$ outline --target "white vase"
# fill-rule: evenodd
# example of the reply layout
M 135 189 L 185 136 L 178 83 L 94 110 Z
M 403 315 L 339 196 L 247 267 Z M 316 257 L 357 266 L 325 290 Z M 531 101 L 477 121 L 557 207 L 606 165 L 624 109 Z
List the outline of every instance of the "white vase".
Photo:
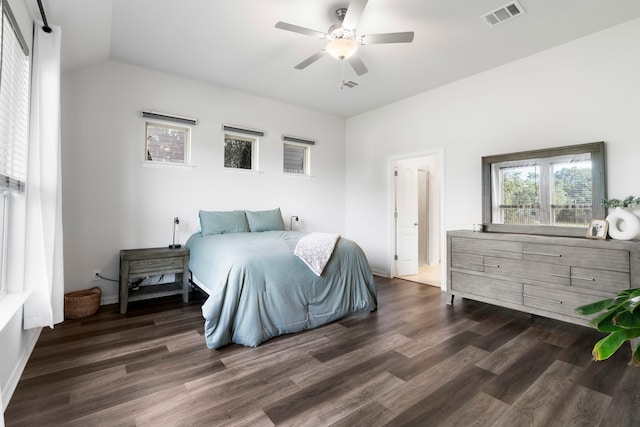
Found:
M 613 239 L 622 240 L 630 240 L 640 236 L 640 219 L 632 213 L 630 209 L 624 208 L 616 208 L 613 212 L 606 217 L 606 219 L 609 224 L 609 234 Z

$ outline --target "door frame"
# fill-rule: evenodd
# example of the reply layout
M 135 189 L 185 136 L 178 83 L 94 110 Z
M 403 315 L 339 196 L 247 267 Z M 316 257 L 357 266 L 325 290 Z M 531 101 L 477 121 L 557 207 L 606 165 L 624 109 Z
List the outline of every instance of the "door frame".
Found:
M 416 158 L 437 156 L 437 160 L 440 172 L 438 190 L 439 190 L 440 240 L 439 245 L 440 249 L 441 271 L 441 289 L 446 290 L 446 261 L 446 229 L 444 213 L 445 211 L 445 171 L 444 167 L 445 163 L 445 155 L 443 147 L 435 149 L 392 156 L 387 158 L 388 194 L 388 206 L 387 210 L 390 221 L 388 240 L 390 242 L 387 259 L 389 260 L 388 269 L 392 278 L 397 276 L 396 261 L 394 258 L 397 252 L 397 239 L 395 211 L 396 197 L 395 179 L 394 174 L 396 162 Z

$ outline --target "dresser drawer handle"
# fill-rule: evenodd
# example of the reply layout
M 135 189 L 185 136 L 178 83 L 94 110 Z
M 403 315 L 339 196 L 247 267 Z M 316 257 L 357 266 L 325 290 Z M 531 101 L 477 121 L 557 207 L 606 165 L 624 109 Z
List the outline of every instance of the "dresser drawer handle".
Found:
M 527 298 L 531 298 L 541 300 L 555 303 L 559 304 L 563 304 L 563 302 L 561 301 L 551 299 L 540 297 L 524 294 L 523 293 L 523 297 Z
M 562 255 L 560 254 L 541 253 L 539 252 L 531 252 L 523 251 L 522 253 L 526 255 L 536 255 L 540 256 L 557 257 L 562 257 Z
M 491 288 L 491 290 L 499 293 L 515 295 L 516 296 L 523 296 L 522 292 L 512 291 L 502 290 L 504 289 Z
M 476 262 L 469 262 L 469 264 L 477 265 L 481 266 L 486 267 L 500 268 L 500 266 L 498 265 L 494 265 L 482 263 Z
M 588 278 L 576 276 L 572 276 L 569 278 L 573 279 L 578 280 L 590 281 L 595 282 L 595 279 L 593 278 Z
M 591 278 L 575 276 L 560 274 L 558 274 L 550 273 L 551 276 L 561 277 L 566 278 L 578 280 L 590 281 L 595 282 L 595 278 Z
M 477 265 L 481 266 L 486 267 L 500 268 L 500 266 L 498 265 L 493 265 L 477 262 L 470 262 L 467 264 Z

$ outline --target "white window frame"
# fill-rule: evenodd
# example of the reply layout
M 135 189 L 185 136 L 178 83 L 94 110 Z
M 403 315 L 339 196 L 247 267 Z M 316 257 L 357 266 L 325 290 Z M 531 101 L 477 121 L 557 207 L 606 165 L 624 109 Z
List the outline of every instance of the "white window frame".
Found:
M 223 166 L 224 170 L 228 171 L 251 172 L 259 172 L 259 164 L 258 160 L 259 146 L 259 138 L 231 132 L 225 132 L 223 142 Z M 251 169 L 240 168 L 225 165 L 226 161 L 225 155 L 224 151 L 226 147 L 226 143 L 227 139 L 241 140 L 251 143 Z
M 310 176 L 310 145 L 298 143 L 288 142 L 283 142 L 283 172 L 285 175 L 300 176 Z M 285 162 L 284 156 L 286 151 L 287 147 L 303 150 L 303 156 L 302 160 L 303 162 L 302 167 L 303 167 L 301 172 L 295 172 L 286 170 L 284 162 Z
M 0 251 L 0 297 L 8 292 L 8 267 L 9 234 L 13 223 L 11 199 L 16 194 L 24 195 L 26 184 L 28 156 L 28 138 L 30 74 L 29 50 L 7 1 L 0 1 L 0 28 L 0 94 L 1 102 L 4 107 L 0 112 Z
M 157 165 L 180 166 L 191 166 L 191 128 L 183 126 L 179 126 L 155 121 L 145 121 L 145 138 L 143 158 L 145 163 L 150 164 Z M 157 127 L 172 130 L 180 131 L 185 133 L 184 148 L 183 146 L 184 157 L 182 162 L 148 159 L 148 142 L 150 137 L 149 132 L 149 127 Z
M 7 293 L 7 264 L 9 221 L 9 208 L 10 199 L 8 191 L 0 190 L 0 297 Z

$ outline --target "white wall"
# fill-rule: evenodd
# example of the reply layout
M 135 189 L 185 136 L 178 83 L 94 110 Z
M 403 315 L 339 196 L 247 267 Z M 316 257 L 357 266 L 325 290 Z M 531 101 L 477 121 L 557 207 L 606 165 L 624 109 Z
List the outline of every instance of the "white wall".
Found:
M 363 247 L 374 270 L 389 273 L 392 252 L 388 236 L 392 222 L 389 206 L 388 160 L 395 156 L 440 148 L 444 149 L 444 211 L 443 224 L 446 230 L 467 229 L 481 221 L 481 156 L 598 141 L 606 141 L 609 197 L 620 197 L 640 193 L 638 166 L 640 155 L 640 56 L 638 52 L 640 36 L 640 20 L 636 19 L 627 23 L 477 75 L 352 118 L 347 119 L 346 234 Z
M 266 209 L 281 207 L 287 228 L 291 215 L 299 215 L 301 229 L 344 233 L 345 190 L 344 181 L 345 119 L 219 87 L 209 85 L 113 61 L 109 61 L 62 75 L 62 147 L 64 243 L 66 291 L 92 287 L 92 270 L 101 268 L 103 276 L 118 279 L 119 253 L 120 249 L 165 246 L 171 243 L 174 216 L 180 217 L 180 243 L 184 243 L 195 227 L 199 210 Z M 192 128 L 191 140 L 193 169 L 143 166 L 144 142 L 144 119 L 140 117 L 141 108 L 199 118 L 200 123 Z M 259 154 L 261 174 L 223 171 L 223 123 L 264 130 L 268 134 L 260 140 Z M 311 149 L 311 178 L 284 176 L 282 172 L 282 134 L 306 137 L 318 141 Z M 99 281 L 105 302 L 117 302 L 117 282 Z

